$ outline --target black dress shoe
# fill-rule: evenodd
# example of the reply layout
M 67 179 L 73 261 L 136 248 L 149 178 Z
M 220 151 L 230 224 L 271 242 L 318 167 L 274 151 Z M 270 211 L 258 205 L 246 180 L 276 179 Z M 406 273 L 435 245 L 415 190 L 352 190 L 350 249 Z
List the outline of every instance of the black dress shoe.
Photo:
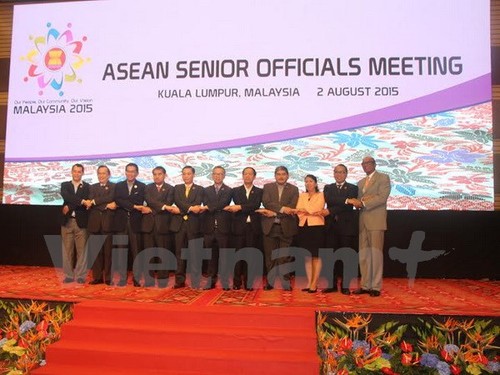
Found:
M 72 278 L 66 277 L 63 281 L 63 283 L 72 283 L 74 280 Z
M 94 285 L 103 284 L 103 280 L 101 279 L 94 279 L 96 280 L 92 280 L 88 283 L 91 285 Z
M 77 281 L 78 284 L 84 284 L 85 282 L 86 281 L 82 278 L 78 278 Z
M 342 288 L 341 291 L 342 294 L 346 295 L 350 295 L 351 293 L 349 289 L 347 288 Z
M 368 290 L 360 288 L 361 289 L 354 290 L 352 293 L 356 295 L 366 294 L 370 294 L 370 290 Z
M 212 283 L 208 285 L 203 289 L 206 290 L 211 290 L 215 288 L 215 284 Z
M 227 287 L 228 288 L 223 288 L 223 291 L 228 291 L 231 289 Z
M 309 289 L 308 292 L 309 293 L 316 293 L 317 292 L 317 288 L 313 289 Z
M 112 282 L 107 280 L 106 282 L 105 280 L 105 284 L 109 286 L 113 285 L 113 283 Z
M 372 297 L 376 297 L 380 296 L 380 291 L 376 290 L 371 290 L 369 293 L 370 296 Z
M 138 281 L 134 279 L 133 282 L 133 286 L 136 287 L 140 287 L 141 285 L 139 281 L 138 283 Z
M 338 292 L 338 289 L 336 288 L 327 288 L 323 290 L 322 289 L 322 293 L 329 293 Z
M 184 288 L 186 286 L 185 283 L 175 283 L 175 286 L 174 284 L 173 289 L 177 289 Z
M 245 287 L 245 290 L 248 291 L 252 291 L 255 290 L 251 287 Z
M 126 285 L 127 284 L 127 280 L 120 280 L 116 285 L 121 287 Z
M 309 292 L 310 289 L 308 288 L 304 288 L 300 290 L 303 292 Z
M 274 287 L 269 284 L 266 284 L 263 288 L 263 290 L 268 291 L 274 289 Z

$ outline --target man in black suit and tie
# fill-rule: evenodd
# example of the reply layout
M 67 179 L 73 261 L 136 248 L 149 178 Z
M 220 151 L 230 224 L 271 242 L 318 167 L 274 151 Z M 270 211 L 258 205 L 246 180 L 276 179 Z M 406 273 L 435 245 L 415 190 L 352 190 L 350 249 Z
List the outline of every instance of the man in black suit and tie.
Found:
M 142 227 L 144 234 L 144 249 L 155 248 L 167 249 L 171 252 L 174 248 L 173 235 L 170 230 L 171 218 L 171 214 L 166 208 L 172 206 L 174 199 L 174 187 L 165 182 L 166 174 L 165 168 L 161 166 L 157 166 L 152 170 L 153 178 L 153 183 L 147 185 L 145 189 L 145 199 L 147 206 L 142 207 Z M 168 271 L 167 268 L 157 271 L 158 285 L 161 288 L 165 288 L 168 283 Z M 146 287 L 154 286 L 154 275 L 152 283 L 145 282 Z
M 139 169 L 136 163 L 128 163 L 125 168 L 126 179 L 116 184 L 115 193 L 115 200 L 117 207 L 114 222 L 114 228 L 117 234 L 128 236 L 128 243 L 133 263 L 141 247 L 142 211 L 145 198 L 145 184 L 136 179 L 139 173 Z M 128 249 L 117 249 L 118 257 L 118 263 L 117 268 L 120 278 L 117 286 L 125 286 L 127 282 L 128 254 Z M 133 277 L 133 286 L 140 286 L 139 280 Z M 136 274 L 141 274 L 143 266 L 139 264 L 134 267 L 139 267 Z
M 326 228 L 326 247 L 336 250 L 345 247 L 357 249 L 358 223 L 357 213 L 354 209 L 353 205 L 348 203 L 348 199 L 357 198 L 358 194 L 358 186 L 346 182 L 348 172 L 347 167 L 343 164 L 339 164 L 334 169 L 334 175 L 335 183 L 324 186 L 324 196 L 328 212 Z M 333 285 L 330 285 L 321 292 L 325 293 L 337 292 L 337 279 L 343 277 L 343 265 L 339 260 L 334 264 L 333 277 Z M 348 287 L 350 280 L 344 280 L 341 290 L 343 294 L 349 295 L 350 291 Z
M 82 164 L 74 164 L 71 170 L 72 180 L 61 183 L 61 195 L 63 199 L 61 226 L 64 283 L 68 283 L 76 281 L 82 285 L 85 281 L 87 270 L 87 257 L 86 244 L 88 236 L 87 232 L 88 214 L 84 201 L 88 199 L 89 193 L 89 184 L 83 181 L 84 168 Z M 75 261 L 75 247 L 76 249 L 76 264 Z
M 219 255 L 221 260 L 221 282 L 223 290 L 229 290 L 229 273 L 227 259 L 224 253 L 220 253 L 220 249 L 227 249 L 229 244 L 229 235 L 231 227 L 231 214 L 223 209 L 230 204 L 232 197 L 232 189 L 223 183 L 225 176 L 225 169 L 221 166 L 215 166 L 212 171 L 212 177 L 214 184 L 204 189 L 203 204 L 201 217 L 202 221 L 202 231 L 204 235 L 204 242 L 205 248 L 212 249 L 211 256 L 208 265 L 208 277 L 210 278 L 205 288 L 206 290 L 215 288 L 218 273 Z
M 193 240 L 199 239 L 202 243 L 202 236 L 200 233 L 200 213 L 202 210 L 201 205 L 203 201 L 203 187 L 199 185 L 194 184 L 195 169 L 190 166 L 185 166 L 182 170 L 182 174 L 183 184 L 179 184 L 174 187 L 174 205 L 167 209 L 173 214 L 170 227 L 172 232 L 174 232 L 176 259 L 177 257 L 177 266 L 174 289 L 185 287 L 186 273 L 186 260 L 181 258 L 181 253 L 183 248 L 189 248 L 192 257 L 198 255 L 193 249 L 194 244 Z M 190 270 L 191 272 L 191 283 L 193 288 L 200 288 L 201 268 L 197 269 L 195 263 L 191 262 Z
M 97 170 L 98 183 L 94 184 L 90 186 L 89 199 L 84 202 L 85 206 L 89 209 L 88 232 L 92 235 L 105 235 L 105 240 L 101 249 L 93 249 L 91 245 L 91 241 L 89 241 L 89 250 L 95 254 L 97 251 L 97 256 L 92 256 L 94 260 L 92 267 L 92 273 L 93 279 L 88 283 L 93 285 L 105 283 L 111 285 L 112 240 L 111 238 L 114 214 L 116 209 L 116 205 L 114 199 L 115 183 L 109 182 L 110 172 L 108 166 L 100 165 Z
M 262 228 L 264 237 L 263 242 L 267 276 L 267 283 L 264 287 L 264 290 L 270 290 L 274 288 L 274 274 L 270 278 L 270 272 L 273 268 L 278 267 L 273 272 L 280 274 L 279 270 L 280 266 L 288 261 L 285 256 L 271 261 L 272 250 L 283 248 L 289 248 L 293 240 L 293 236 L 297 234 L 298 230 L 298 222 L 294 212 L 299 196 L 299 192 L 296 186 L 287 183 L 289 176 L 288 170 L 285 166 L 280 166 L 275 169 L 275 178 L 276 182 L 270 183 L 264 185 L 262 202 L 265 208 L 256 210 L 263 215 L 262 220 Z M 282 282 L 284 290 L 291 291 L 292 287 L 290 283 L 290 273 L 284 273 Z
M 262 238 L 261 218 L 259 213 L 255 212 L 260 206 L 262 199 L 263 190 L 253 185 L 256 175 L 255 169 L 251 167 L 245 167 L 242 172 L 243 180 L 243 185 L 233 189 L 233 201 L 234 205 L 227 206 L 223 209 L 232 213 L 232 236 L 233 246 L 238 250 L 248 247 L 247 248 L 262 249 Z M 257 269 L 262 266 L 262 256 L 260 253 L 247 260 L 253 264 L 242 261 L 236 262 L 233 281 L 233 289 L 238 290 L 243 286 L 248 290 L 253 290 L 254 279 L 255 275 L 250 274 L 250 279 L 248 270 Z

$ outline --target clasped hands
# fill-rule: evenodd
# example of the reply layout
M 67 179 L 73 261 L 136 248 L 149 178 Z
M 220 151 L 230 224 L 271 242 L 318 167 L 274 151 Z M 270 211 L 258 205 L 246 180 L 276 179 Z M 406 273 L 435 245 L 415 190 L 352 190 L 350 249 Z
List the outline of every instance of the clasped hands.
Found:
M 261 208 L 254 211 L 258 213 L 259 213 L 266 217 L 275 217 L 279 215 L 275 212 L 271 210 L 265 208 Z M 290 215 L 294 215 L 296 214 L 296 210 L 285 206 L 282 208 L 280 213 L 283 214 Z
M 86 200 L 82 200 L 81 204 L 86 207 L 87 210 L 91 208 L 94 203 L 93 204 L 93 200 L 88 199 Z M 115 202 L 111 202 L 107 204 L 105 208 L 110 210 L 114 210 L 118 207 L 117 206 Z
M 317 216 L 324 217 L 328 215 L 329 213 L 328 209 L 322 209 L 318 211 L 311 212 L 304 208 L 295 208 L 297 209 L 293 209 L 293 213 L 296 214 L 303 214 L 311 216 Z
M 347 203 L 353 205 L 356 209 L 360 209 L 364 207 L 364 206 L 363 202 L 359 199 L 355 198 L 350 198 L 346 200 Z

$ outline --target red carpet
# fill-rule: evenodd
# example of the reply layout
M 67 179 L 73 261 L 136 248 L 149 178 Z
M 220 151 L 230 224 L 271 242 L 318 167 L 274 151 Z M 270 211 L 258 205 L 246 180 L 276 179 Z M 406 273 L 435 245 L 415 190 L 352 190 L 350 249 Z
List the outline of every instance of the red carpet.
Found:
M 61 340 L 47 348 L 47 367 L 36 370 L 34 374 L 206 374 L 318 374 L 319 364 L 316 349 L 315 311 L 414 314 L 486 316 L 500 316 L 500 283 L 495 281 L 417 279 L 410 289 L 407 279 L 384 279 L 382 295 L 378 297 L 318 293 L 312 294 L 301 292 L 305 280 L 295 280 L 295 288 L 291 293 L 280 290 L 264 291 L 260 287 L 252 291 L 224 291 L 219 288 L 212 290 L 137 288 L 132 286 L 118 287 L 70 283 L 62 284 L 62 270 L 45 267 L 0 266 L 0 298 L 33 299 L 76 302 L 74 320 L 63 326 Z
M 296 307 L 307 307 L 324 311 L 386 313 L 488 316 L 500 316 L 500 281 L 436 279 L 417 279 L 413 288 L 408 287 L 408 279 L 384 279 L 382 296 L 374 299 L 366 295 L 356 296 L 345 296 L 339 293 L 325 294 L 320 293 L 310 294 L 299 291 L 304 285 L 303 279 L 296 281 L 293 292 L 284 292 L 278 289 L 266 292 L 259 288 L 251 292 L 243 291 L 224 291 L 219 288 L 209 291 L 195 290 L 188 288 L 181 289 L 135 288 L 129 284 L 125 287 L 111 287 L 104 285 L 72 284 L 61 284 L 62 276 L 61 270 L 45 267 L 11 266 L 0 266 L 0 298 L 18 298 L 76 302 L 91 300 L 141 302 L 175 305 L 208 306 Z M 169 285 L 173 285 L 172 276 Z
M 319 373 L 319 359 L 316 353 L 315 315 L 313 310 L 306 308 L 282 309 L 265 309 L 252 307 L 216 306 L 188 306 L 123 302 L 87 301 L 75 305 L 74 320 L 63 327 L 62 339 L 48 348 L 45 367 L 32 372 L 36 374 L 195 374 L 314 374 Z

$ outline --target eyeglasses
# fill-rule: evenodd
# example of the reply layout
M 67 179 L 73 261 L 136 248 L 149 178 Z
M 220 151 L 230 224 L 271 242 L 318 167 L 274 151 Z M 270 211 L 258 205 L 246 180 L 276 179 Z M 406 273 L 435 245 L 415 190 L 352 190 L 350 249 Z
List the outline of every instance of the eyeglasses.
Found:
M 361 165 L 373 164 L 375 162 L 373 161 L 365 161 L 367 162 L 362 162 Z

